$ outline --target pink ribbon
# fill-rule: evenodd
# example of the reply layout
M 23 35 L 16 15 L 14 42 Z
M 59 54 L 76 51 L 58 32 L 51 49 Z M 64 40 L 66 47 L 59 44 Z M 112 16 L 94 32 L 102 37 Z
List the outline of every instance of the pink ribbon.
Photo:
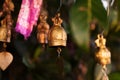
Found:
M 22 3 L 20 11 L 18 17 L 15 29 L 17 33 L 18 32 L 21 33 L 24 37 L 26 39 L 29 37 L 33 29 L 33 27 L 37 22 L 38 17 L 40 12 L 40 9 L 42 4 L 42 0 L 22 0 Z

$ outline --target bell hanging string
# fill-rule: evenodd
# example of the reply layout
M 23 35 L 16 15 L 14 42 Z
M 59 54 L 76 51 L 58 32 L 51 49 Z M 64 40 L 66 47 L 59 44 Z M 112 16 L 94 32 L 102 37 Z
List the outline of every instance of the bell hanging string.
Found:
M 107 68 L 102 68 L 102 71 L 103 75 L 102 80 L 109 80 L 107 73 Z

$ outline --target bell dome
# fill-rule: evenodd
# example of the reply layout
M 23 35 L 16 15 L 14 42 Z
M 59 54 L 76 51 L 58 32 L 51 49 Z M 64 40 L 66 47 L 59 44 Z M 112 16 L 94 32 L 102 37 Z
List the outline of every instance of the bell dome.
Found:
M 56 17 L 51 20 L 54 22 L 54 23 L 48 34 L 48 40 L 49 46 L 66 46 L 67 36 L 67 35 L 63 27 L 61 27 L 62 20 L 59 18 L 60 14 L 59 14 L 55 16 Z

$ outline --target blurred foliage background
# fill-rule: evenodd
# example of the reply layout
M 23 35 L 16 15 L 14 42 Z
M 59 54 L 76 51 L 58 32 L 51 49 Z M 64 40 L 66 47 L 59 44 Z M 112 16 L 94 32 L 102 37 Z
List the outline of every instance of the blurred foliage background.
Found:
M 62 76 L 59 72 L 59 68 L 60 70 L 61 66 L 57 66 L 57 53 L 55 48 L 51 48 L 47 45 L 46 44 L 46 48 L 42 48 L 42 45 L 38 43 L 36 36 L 36 25 L 31 35 L 28 39 L 29 40 L 24 40 L 23 36 L 20 34 L 15 32 L 14 29 L 19 12 L 22 0 L 11 0 L 14 2 L 15 8 L 14 13 L 13 11 L 12 16 L 14 20 L 14 25 L 12 33 L 11 43 L 7 43 L 7 51 L 11 52 L 14 57 L 14 59 L 11 65 L 4 71 L 0 71 L 0 80 L 94 80 L 94 76 L 97 75 L 97 77 L 99 77 L 101 73 L 100 70 L 99 72 L 100 66 L 96 65 L 95 54 L 96 46 L 94 42 L 98 33 L 100 33 L 104 31 L 104 35 L 107 41 L 106 45 L 111 52 L 111 58 L 112 62 L 108 67 L 109 74 L 108 75 L 110 79 L 111 80 L 120 80 L 120 0 L 114 0 L 114 2 L 110 7 L 110 11 L 109 15 L 107 15 L 107 11 L 104 7 L 102 1 L 106 1 L 104 0 L 62 0 L 62 5 L 60 9 L 61 17 L 63 19 L 63 23 L 62 25 L 67 33 L 68 38 L 67 41 L 67 45 L 64 49 L 63 47 L 62 53 L 63 65 L 64 65 L 63 70 L 64 74 Z M 43 0 L 46 10 L 47 8 L 48 14 L 48 22 L 51 27 L 52 23 L 51 19 L 56 13 L 56 12 L 60 5 L 60 0 Z M 2 10 L 2 5 L 4 1 L 5 0 L 0 0 L 0 10 Z

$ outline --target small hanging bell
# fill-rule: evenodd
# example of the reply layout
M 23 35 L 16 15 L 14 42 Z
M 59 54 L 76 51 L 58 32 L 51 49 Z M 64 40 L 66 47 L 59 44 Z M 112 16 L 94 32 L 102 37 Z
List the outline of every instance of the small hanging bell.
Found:
M 11 14 L 11 11 L 15 10 L 14 9 L 14 5 L 12 1 L 10 0 L 5 0 L 5 1 L 3 5 L 3 15 L 5 13 L 6 14 L 5 18 L 1 20 L 0 35 L 0 41 L 3 42 L 3 50 L 4 51 L 0 52 L 0 69 L 2 69 L 4 71 L 10 64 L 13 60 L 13 57 L 11 53 L 6 51 L 6 46 L 7 48 L 6 42 L 10 42 L 11 34 L 11 29 L 13 22 Z
M 47 18 L 47 12 L 44 10 L 42 10 L 39 18 L 40 20 L 40 22 L 37 27 L 37 38 L 39 42 L 39 43 L 43 44 L 47 44 L 48 42 L 48 35 L 49 29 L 49 25 L 46 20 Z
M 59 74 L 61 77 L 64 76 L 64 73 L 63 68 L 64 68 L 63 61 L 63 57 L 62 59 L 61 54 L 62 50 L 61 47 L 65 47 L 66 46 L 67 36 L 67 35 L 64 29 L 63 28 L 62 26 L 61 28 L 62 19 L 60 17 L 60 13 L 58 13 L 53 19 L 52 17 L 53 25 L 50 30 L 48 36 L 48 42 L 50 47 L 56 47 L 57 49 L 58 56 L 57 59 L 57 65 L 59 68 L 58 67 Z
M 7 29 L 6 24 L 4 20 L 1 21 L 0 34 L 0 41 L 5 42 L 7 42 Z
M 62 19 L 60 18 L 60 14 L 58 13 L 53 19 L 52 17 L 53 25 L 49 32 L 48 36 L 49 46 L 52 46 L 50 47 L 55 46 L 66 46 L 67 35 L 64 29 L 63 28 L 62 26 L 61 28 Z
M 106 66 L 106 65 L 111 63 L 111 55 L 110 51 L 106 48 L 105 43 L 106 45 L 106 39 L 102 37 L 104 36 L 99 34 L 98 37 L 97 41 L 96 39 L 95 42 L 96 44 L 99 49 L 97 53 L 96 52 L 96 57 L 98 61 L 98 63 L 102 65 L 104 69 Z

